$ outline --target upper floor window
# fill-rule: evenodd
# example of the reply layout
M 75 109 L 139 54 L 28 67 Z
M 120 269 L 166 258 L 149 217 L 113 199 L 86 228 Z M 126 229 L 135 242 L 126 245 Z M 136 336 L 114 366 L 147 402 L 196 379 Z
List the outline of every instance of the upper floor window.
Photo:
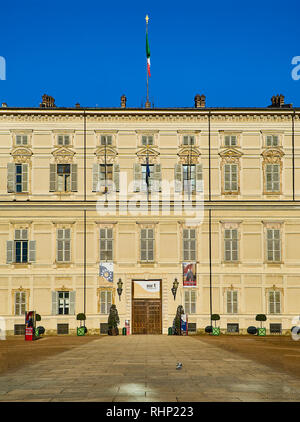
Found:
M 266 164 L 265 166 L 266 188 L 266 192 L 280 192 L 280 165 L 278 164 Z
M 7 263 L 22 263 L 35 262 L 36 246 L 36 241 L 28 241 L 28 229 L 15 229 L 14 241 L 7 241 Z
M 237 261 L 238 259 L 238 233 L 237 229 L 225 229 L 224 232 L 224 243 L 225 257 L 225 261 Z
M 278 229 L 267 229 L 267 260 L 271 262 L 279 262 L 281 259 L 281 247 L 280 230 Z
M 70 262 L 71 256 L 71 231 L 68 227 L 63 229 L 57 229 L 57 261 L 60 262 Z
M 75 313 L 75 304 L 76 292 L 74 291 L 60 290 L 62 291 L 53 291 L 52 294 L 52 315 L 74 315 Z
M 202 164 L 175 164 L 175 192 L 181 192 L 181 191 L 194 193 L 195 192 L 203 192 L 203 181 L 202 168 Z
M 134 163 L 134 192 L 159 192 L 161 189 L 161 164 L 144 164 Z
M 111 228 L 101 228 L 100 231 L 100 260 L 103 261 L 112 261 L 113 257 L 113 229 Z
M 113 186 L 114 191 L 119 191 L 119 180 L 120 168 L 119 164 L 103 164 L 93 163 L 93 192 L 99 192 L 102 187 L 106 187 L 107 191 L 111 190 Z
M 193 135 L 183 135 L 182 141 L 183 139 L 183 145 L 187 146 L 191 146 L 195 145 L 195 136 Z
M 195 261 L 196 259 L 196 230 L 194 229 L 183 229 L 183 259 L 185 262 L 188 261 Z
M 100 144 L 103 146 L 111 146 L 113 142 L 113 138 L 112 135 L 101 135 L 100 138 Z
M 28 137 L 27 135 L 19 134 L 21 135 L 16 135 L 16 144 L 17 146 L 21 145 L 26 146 L 28 145 Z
M 71 140 L 70 135 L 66 135 L 60 134 L 62 135 L 57 135 L 57 144 L 60 146 L 69 146 L 71 144 Z
M 269 147 L 275 147 L 279 146 L 279 136 L 277 135 L 266 135 L 266 139 L 265 137 L 266 142 L 266 146 Z
M 145 146 L 150 145 L 148 146 L 154 145 L 154 139 L 153 135 L 142 135 L 141 139 L 142 141 L 142 145 Z
M 77 164 L 50 164 L 50 191 L 57 192 L 72 192 L 77 191 Z
M 227 313 L 234 314 L 236 314 L 238 311 L 238 298 L 237 291 L 229 290 L 227 292 Z
M 224 146 L 228 147 L 237 146 L 237 136 L 235 135 L 225 135 L 224 138 Z
M 10 193 L 14 192 L 15 193 L 19 193 L 28 192 L 28 164 L 26 163 L 19 163 L 21 164 L 13 163 L 8 163 L 7 166 L 7 191 Z
M 20 316 L 25 314 L 26 306 L 26 292 L 22 291 L 17 291 L 19 292 L 15 292 L 15 314 L 16 316 Z
M 281 296 L 280 291 L 269 291 L 269 313 L 274 314 L 280 314 L 281 312 Z
M 237 192 L 238 190 L 238 165 L 236 164 L 224 164 L 224 191 L 227 192 Z
M 154 259 L 154 229 L 150 228 L 142 228 L 140 234 L 140 257 L 141 261 L 153 261 Z

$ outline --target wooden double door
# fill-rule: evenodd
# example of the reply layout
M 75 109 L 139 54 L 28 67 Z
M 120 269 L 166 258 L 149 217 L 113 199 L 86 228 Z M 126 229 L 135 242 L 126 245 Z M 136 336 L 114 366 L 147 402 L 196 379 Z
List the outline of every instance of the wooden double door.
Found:
M 161 334 L 162 332 L 161 304 L 161 299 L 133 299 L 132 310 L 132 329 L 133 334 Z

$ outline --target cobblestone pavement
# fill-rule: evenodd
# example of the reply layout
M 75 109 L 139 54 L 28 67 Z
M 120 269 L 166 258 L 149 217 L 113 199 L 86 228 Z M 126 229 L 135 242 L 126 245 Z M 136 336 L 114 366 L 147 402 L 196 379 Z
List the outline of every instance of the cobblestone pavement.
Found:
M 190 337 L 162 336 L 120 336 L 116 337 L 106 337 L 64 352 L 0 377 L 0 401 L 99 401 L 112 402 L 133 401 L 170 402 L 218 401 L 300 401 L 300 381 L 283 372 L 275 371 L 266 366 L 257 363 Z M 181 370 L 176 370 L 176 362 L 182 362 L 183 366 Z

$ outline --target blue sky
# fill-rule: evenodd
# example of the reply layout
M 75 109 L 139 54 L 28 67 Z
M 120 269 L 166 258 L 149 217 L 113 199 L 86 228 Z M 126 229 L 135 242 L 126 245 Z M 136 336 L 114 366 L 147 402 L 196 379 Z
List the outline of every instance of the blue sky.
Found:
M 83 106 L 118 107 L 123 93 L 128 97 L 127 107 L 140 107 L 146 96 L 145 14 L 149 14 L 149 38 L 151 53 L 150 99 L 156 107 L 192 107 L 195 93 L 206 94 L 208 107 L 269 106 L 271 96 L 278 93 L 284 94 L 287 102 L 300 106 L 300 80 L 294 81 L 291 76 L 293 56 L 300 56 L 299 1 L 258 0 L 246 1 L 191 1 L 163 0 L 141 1 L 62 0 L 58 1 L 16 0 L 1 5 L 1 31 L 0 54 L 6 61 L 6 81 L 0 80 L 0 102 L 6 101 L 9 106 L 23 107 L 38 106 L 44 93 L 54 96 L 58 106 L 73 107 L 77 101 Z

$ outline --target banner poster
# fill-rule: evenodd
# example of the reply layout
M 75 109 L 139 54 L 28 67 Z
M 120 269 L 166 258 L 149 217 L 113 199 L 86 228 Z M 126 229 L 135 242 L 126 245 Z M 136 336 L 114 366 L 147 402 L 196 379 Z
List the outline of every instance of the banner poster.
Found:
M 184 262 L 183 265 L 183 287 L 195 287 L 196 285 L 196 263 L 190 263 Z
M 134 280 L 134 296 L 133 294 L 134 299 L 159 299 L 160 297 L 160 282 L 156 280 Z
M 113 282 L 113 262 L 101 262 L 100 265 L 99 272 L 99 276 L 103 277 L 104 278 L 109 282 Z
M 188 315 L 186 314 L 182 314 L 181 317 L 181 329 L 182 335 L 188 335 Z
M 129 320 L 125 320 L 125 324 L 126 332 L 127 335 L 130 335 L 130 321 Z

